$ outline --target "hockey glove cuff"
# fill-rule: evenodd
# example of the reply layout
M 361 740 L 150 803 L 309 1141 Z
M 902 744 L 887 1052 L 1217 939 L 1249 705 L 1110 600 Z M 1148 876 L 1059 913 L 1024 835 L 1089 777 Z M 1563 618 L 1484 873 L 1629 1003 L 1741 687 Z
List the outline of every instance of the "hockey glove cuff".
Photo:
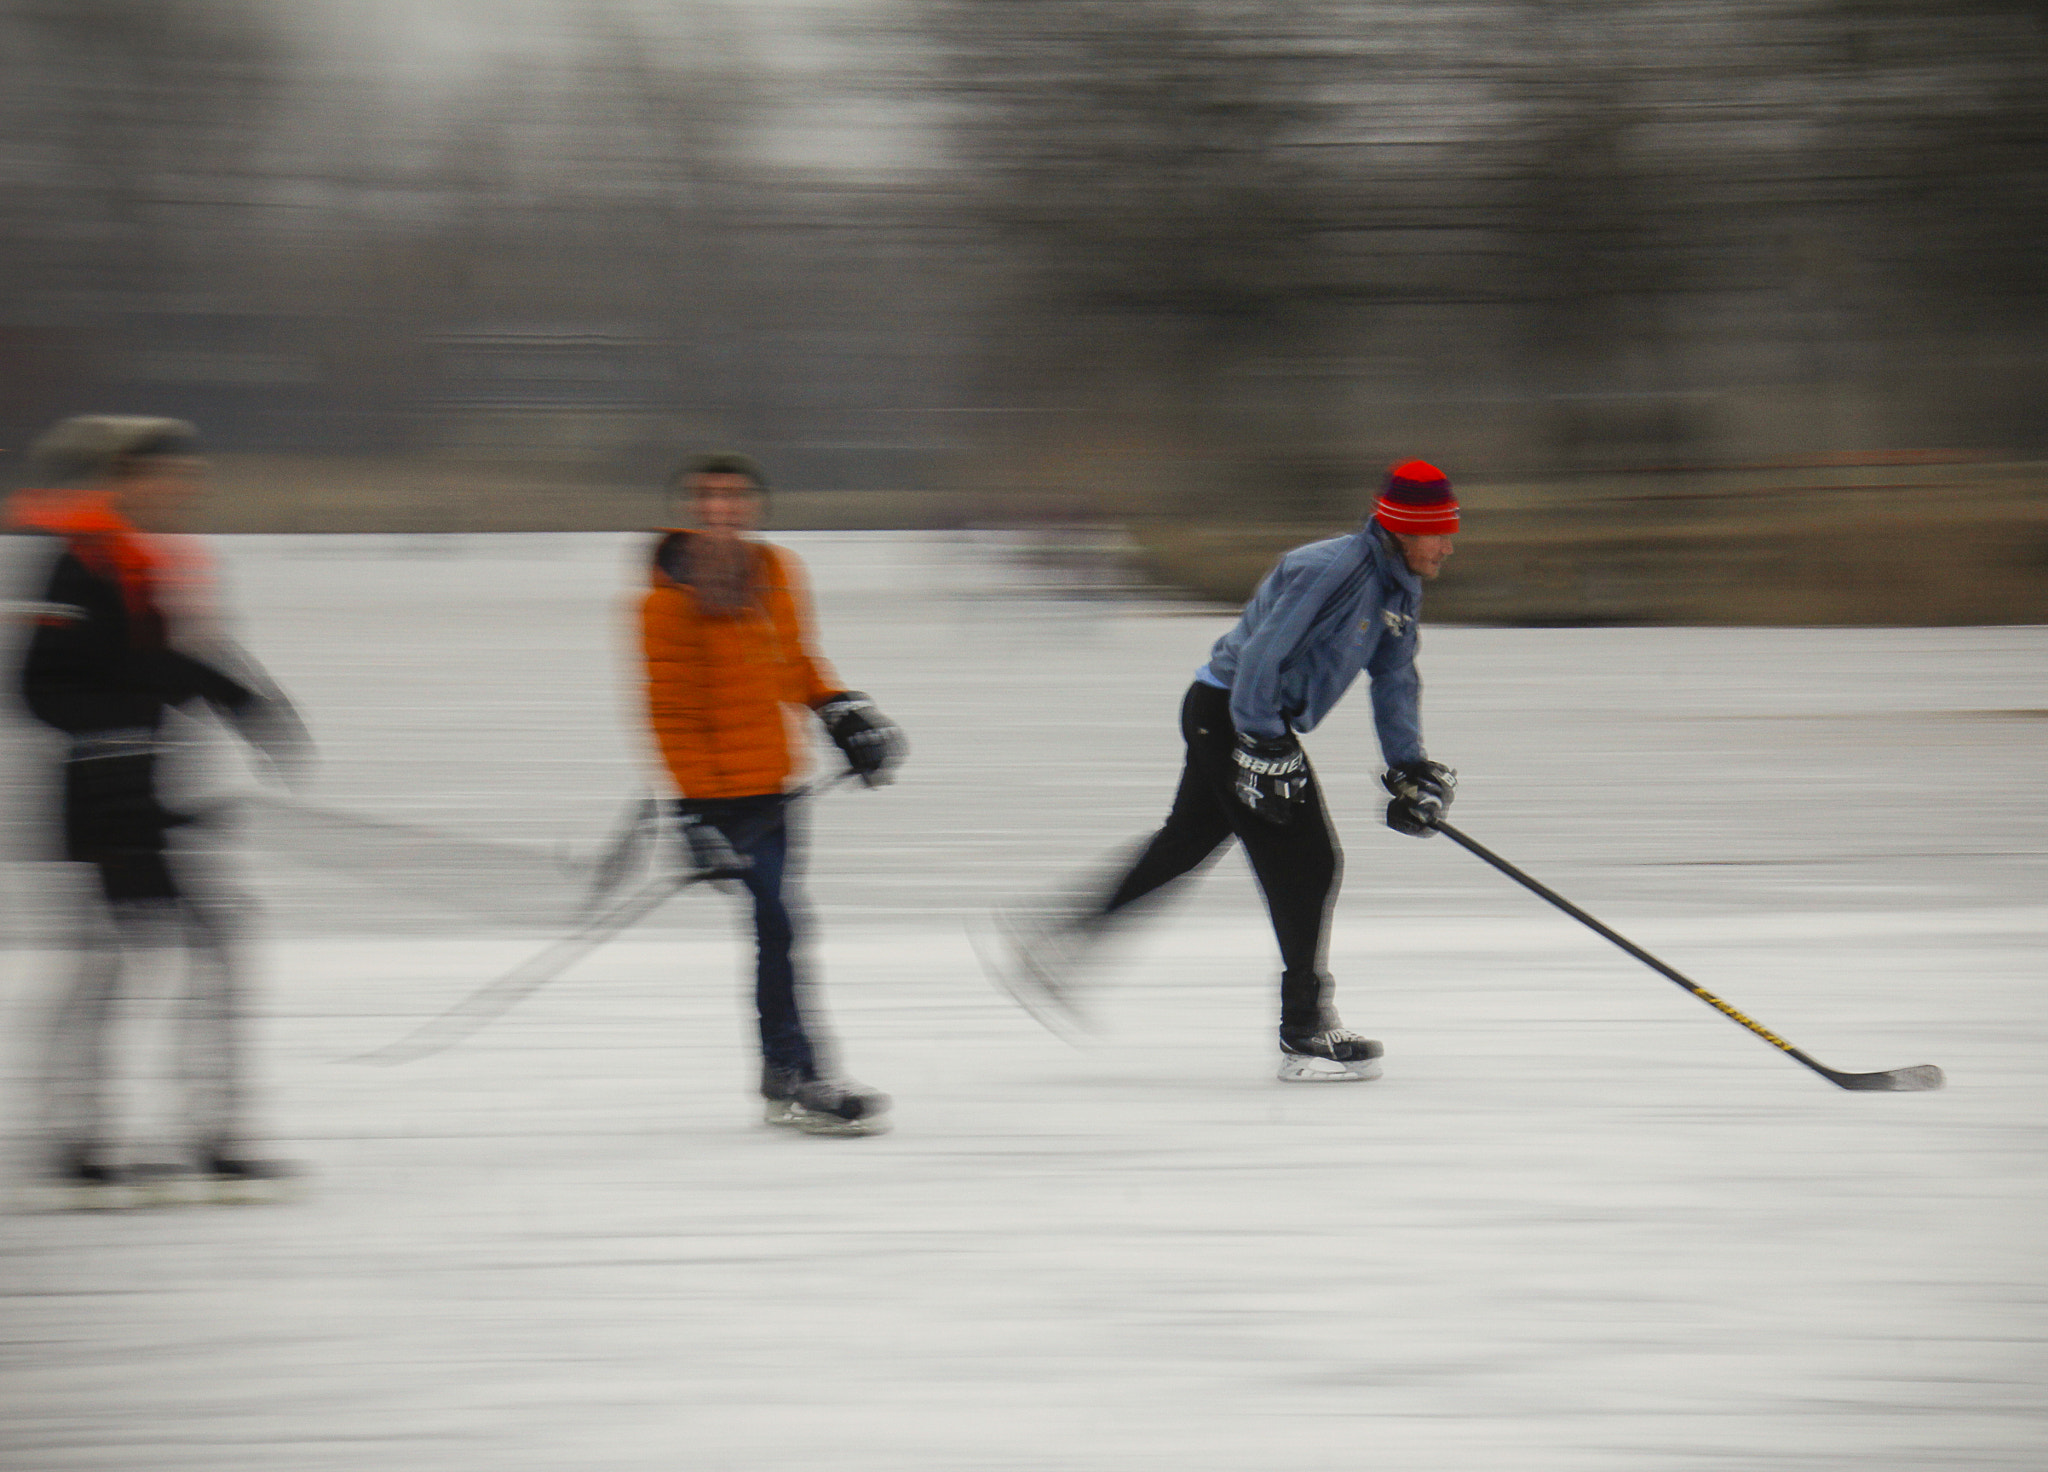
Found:
M 1279 826 L 1290 824 L 1306 801 L 1309 781 L 1307 762 L 1297 741 L 1291 734 L 1277 738 L 1262 738 L 1240 731 L 1232 755 L 1235 772 L 1233 787 L 1237 799 L 1260 818 Z

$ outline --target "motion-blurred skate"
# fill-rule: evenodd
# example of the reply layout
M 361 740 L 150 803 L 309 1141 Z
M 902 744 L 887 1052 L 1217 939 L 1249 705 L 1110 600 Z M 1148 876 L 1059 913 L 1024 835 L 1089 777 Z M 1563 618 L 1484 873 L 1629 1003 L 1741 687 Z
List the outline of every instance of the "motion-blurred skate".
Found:
M 1382 1044 L 1332 1024 L 1312 1033 L 1280 1029 L 1281 1062 L 1277 1078 L 1287 1082 L 1331 1082 L 1372 1080 L 1381 1077 Z
M 25 1203 L 31 1209 L 63 1211 L 84 1211 L 122 1209 L 134 1203 L 127 1172 L 123 1168 L 102 1162 L 93 1151 L 82 1147 L 63 1147 L 55 1153 L 46 1172 L 37 1179 Z
M 1096 917 L 1068 908 L 1019 905 L 999 910 L 991 917 L 986 931 L 974 937 L 978 954 L 992 979 L 1029 1013 L 1051 1031 L 1070 1039 L 1088 1030 L 1088 1022 L 1078 1006 L 1078 982 L 1081 969 L 1101 937 Z
M 770 1125 L 795 1128 L 811 1134 L 852 1136 L 883 1133 L 892 1127 L 887 1117 L 892 1101 L 888 1095 L 847 1079 L 806 1079 L 794 1070 L 765 1067 L 761 1091 L 765 1100 L 764 1119 Z

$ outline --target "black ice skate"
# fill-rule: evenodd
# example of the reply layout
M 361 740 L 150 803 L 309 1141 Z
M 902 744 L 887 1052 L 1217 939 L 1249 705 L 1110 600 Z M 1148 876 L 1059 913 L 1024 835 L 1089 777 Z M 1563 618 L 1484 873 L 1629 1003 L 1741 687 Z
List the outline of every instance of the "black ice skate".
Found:
M 889 1096 L 847 1079 L 807 1079 L 794 1070 L 771 1067 L 764 1067 L 761 1091 L 765 1101 L 764 1118 L 767 1124 L 798 1129 L 810 1134 L 844 1136 L 881 1134 L 892 1126 L 887 1116 L 892 1102 Z
M 1372 1080 L 1381 1077 L 1382 1045 L 1331 1023 L 1312 1032 L 1282 1028 L 1279 1034 L 1282 1052 L 1278 1080 L 1289 1082 L 1328 1082 Z

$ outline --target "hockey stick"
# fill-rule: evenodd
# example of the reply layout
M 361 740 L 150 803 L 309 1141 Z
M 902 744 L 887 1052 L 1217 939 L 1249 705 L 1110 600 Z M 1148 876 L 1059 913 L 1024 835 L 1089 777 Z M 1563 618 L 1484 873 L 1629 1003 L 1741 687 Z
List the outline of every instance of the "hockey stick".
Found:
M 629 800 L 612 837 L 590 865 L 590 882 L 579 911 L 586 916 L 601 906 L 647 858 L 659 829 L 660 805 L 654 797 L 644 794 Z
M 1941 1088 L 1945 1081 L 1941 1068 L 1931 1064 L 1870 1073 L 1846 1073 L 1825 1066 L 1495 854 L 1438 816 L 1430 824 L 1462 847 L 1734 1021 L 1842 1089 L 1861 1091 L 1927 1091 Z
M 589 918 L 572 933 L 476 991 L 394 1043 L 357 1057 L 354 1061 L 391 1065 L 408 1062 L 442 1051 L 479 1030 L 583 958 L 641 920 L 686 888 L 728 877 L 713 869 L 650 881 L 621 902 Z M 740 842 L 727 841 L 731 849 L 742 850 L 768 829 L 773 820 L 799 800 L 827 791 L 853 774 L 849 772 L 793 790 L 775 810 L 741 833 Z
M 437 1053 L 475 1033 L 575 963 L 645 917 L 682 890 L 708 879 L 709 875 L 690 875 L 677 880 L 652 881 L 618 904 L 587 921 L 573 933 L 550 946 L 393 1043 L 359 1056 L 353 1061 L 392 1065 L 410 1062 Z
M 558 850 L 458 833 L 452 830 L 323 806 L 275 792 L 258 790 L 231 796 L 215 806 L 235 816 L 248 843 L 295 863 L 344 874 L 352 879 L 399 890 L 408 900 L 511 922 L 549 924 L 590 912 L 602 895 L 578 896 L 596 866 L 569 858 Z M 601 865 L 620 841 L 614 837 Z

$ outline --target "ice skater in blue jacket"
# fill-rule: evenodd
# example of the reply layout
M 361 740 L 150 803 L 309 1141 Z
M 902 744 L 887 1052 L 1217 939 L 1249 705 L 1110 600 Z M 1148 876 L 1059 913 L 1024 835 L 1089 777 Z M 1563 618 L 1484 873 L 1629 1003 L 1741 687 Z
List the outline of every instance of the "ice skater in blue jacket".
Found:
M 1005 944 L 992 969 L 1018 1000 L 1056 1029 L 1075 1019 L 1072 979 L 1075 964 L 1118 914 L 1206 864 L 1234 837 L 1242 842 L 1266 900 L 1282 958 L 1279 1078 L 1285 1081 L 1358 1081 L 1379 1076 L 1381 1044 L 1344 1029 L 1334 1009 L 1325 961 L 1327 922 L 1341 876 L 1341 855 L 1318 784 L 1296 737 L 1317 727 L 1362 672 L 1368 675 L 1389 793 L 1388 825 L 1414 836 L 1430 836 L 1431 818 L 1451 801 L 1455 773 L 1427 757 L 1421 737 L 1415 660 L 1422 581 L 1436 577 L 1459 528 L 1458 505 L 1445 473 L 1427 462 L 1412 460 L 1393 466 L 1372 514 L 1356 533 L 1303 546 L 1284 554 L 1196 675 L 1181 708 L 1187 759 L 1168 819 L 1113 886 L 1076 912 L 1012 911 L 998 918 Z

